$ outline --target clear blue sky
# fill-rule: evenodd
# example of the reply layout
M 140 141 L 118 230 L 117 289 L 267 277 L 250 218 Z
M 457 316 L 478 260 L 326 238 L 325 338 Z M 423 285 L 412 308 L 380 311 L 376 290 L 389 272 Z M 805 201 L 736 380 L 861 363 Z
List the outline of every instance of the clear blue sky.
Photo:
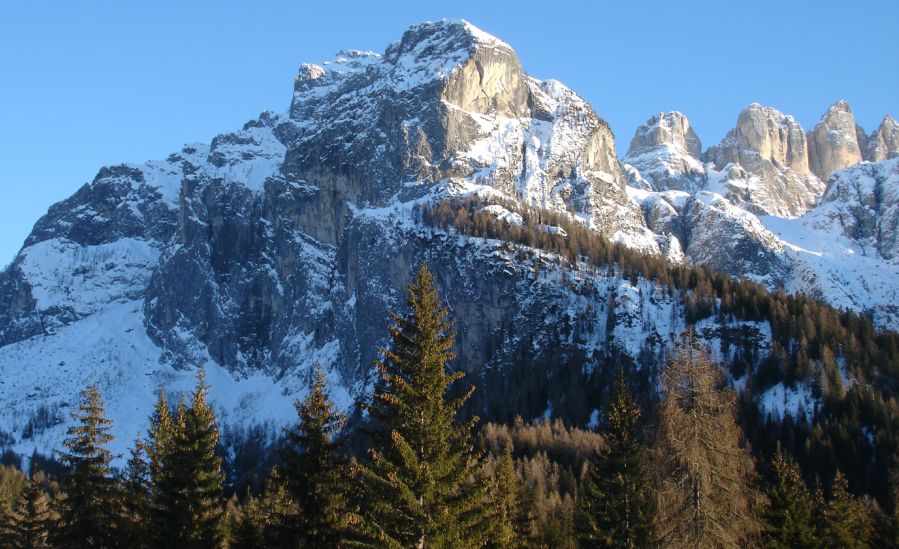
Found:
M 870 132 L 886 112 L 899 116 L 899 1 L 870 1 L 620 1 L 479 1 L 427 3 L 422 1 L 342 2 L 109 1 L 51 2 L 36 0 L 4 3 L 0 25 L 0 265 L 11 260 L 35 221 L 53 204 L 92 179 L 101 165 L 166 157 L 187 142 L 207 141 L 218 132 L 233 130 L 265 109 L 285 110 L 289 103 L 294 75 L 301 62 L 322 62 L 344 47 L 381 51 L 413 23 L 446 17 L 466 19 L 514 46 L 527 72 L 539 78 L 557 78 L 587 99 L 611 124 L 622 152 L 638 124 L 658 111 L 681 110 L 688 115 L 706 147 L 717 142 L 734 123 L 739 111 L 754 100 L 794 115 L 808 130 L 830 104 L 842 97 L 850 102 L 860 123 Z

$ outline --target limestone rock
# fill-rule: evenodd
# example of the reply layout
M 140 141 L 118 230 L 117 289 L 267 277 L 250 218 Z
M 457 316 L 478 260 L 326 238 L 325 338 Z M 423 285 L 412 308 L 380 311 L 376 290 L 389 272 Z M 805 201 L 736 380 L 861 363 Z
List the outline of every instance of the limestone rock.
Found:
M 888 159 L 899 157 L 899 123 L 889 115 L 886 115 L 877 129 L 871 135 L 867 137 L 867 141 L 864 151 L 864 159 L 873 162 L 879 162 Z
M 703 156 L 713 164 L 718 174 L 709 174 L 709 189 L 727 196 L 731 201 L 755 213 L 795 218 L 809 210 L 824 191 L 824 183 L 810 173 L 806 139 L 802 128 L 794 118 L 769 107 L 753 104 L 739 114 L 735 129 L 729 132 L 718 146 L 710 148 Z
M 862 161 L 853 112 L 846 100 L 840 100 L 827 110 L 818 124 L 807 135 L 809 154 L 809 165 L 812 171 L 822 180 L 826 180 L 832 171 L 855 164 Z
M 627 153 L 622 162 L 638 170 L 640 175 L 648 181 L 653 190 L 694 190 L 705 176 L 705 170 L 700 160 L 701 152 L 701 142 L 686 116 L 679 112 L 674 111 L 666 113 L 661 113 L 649 119 L 637 129 Z

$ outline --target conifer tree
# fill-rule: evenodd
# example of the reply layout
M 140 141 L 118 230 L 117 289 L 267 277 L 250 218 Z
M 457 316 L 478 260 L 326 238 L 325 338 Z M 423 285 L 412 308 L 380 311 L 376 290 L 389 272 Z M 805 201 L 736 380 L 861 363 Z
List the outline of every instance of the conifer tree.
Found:
M 335 439 L 345 420 L 337 411 L 328 394 L 325 377 L 320 368 L 316 368 L 314 381 L 308 395 L 304 401 L 295 403 L 300 423 L 288 432 L 288 443 L 282 453 L 283 461 L 281 476 L 293 505 L 279 506 L 279 534 L 282 541 L 296 547 L 336 547 L 341 543 L 346 526 L 348 503 L 347 472 L 341 454 L 342 441 Z
M 735 396 L 730 389 L 725 388 L 720 370 L 709 358 L 705 351 L 690 335 L 662 373 L 664 396 L 660 409 L 653 459 L 655 467 L 657 536 L 664 547 L 736 547 L 750 545 L 759 531 L 753 511 L 755 495 L 752 487 L 753 463 L 747 449 L 741 447 L 741 431 L 736 420 Z
M 512 454 L 512 447 L 511 442 L 505 446 L 503 454 L 499 460 L 496 475 L 495 495 L 492 502 L 496 509 L 497 514 L 494 526 L 494 531 L 490 537 L 488 547 L 500 549 L 511 549 L 520 546 L 520 540 L 515 528 L 519 512 L 518 484 L 517 482 Z
M 192 396 L 190 409 L 181 408 L 182 412 L 178 419 L 177 451 L 185 484 L 188 486 L 187 499 L 188 508 L 191 512 L 192 524 L 190 539 L 194 547 L 212 547 L 221 545 L 224 535 L 224 495 L 222 465 L 221 459 L 215 452 L 220 437 L 214 413 L 207 401 L 208 387 L 205 382 L 205 374 L 202 368 L 197 373 L 197 386 Z
M 830 549 L 858 549 L 869 547 L 869 542 L 873 533 L 873 528 L 870 518 L 861 502 L 849 492 L 848 484 L 842 473 L 838 471 L 833 482 L 831 498 L 827 503 L 820 546 Z
M 607 416 L 608 426 L 604 433 L 605 447 L 590 459 L 583 493 L 580 498 L 578 528 L 581 547 L 641 548 L 651 545 L 653 539 L 652 520 L 652 500 L 649 490 L 649 481 L 644 464 L 645 448 L 640 440 L 639 425 L 640 410 L 627 387 L 622 373 L 616 381 L 616 395 L 609 405 Z
M 23 549 L 38 549 L 49 548 L 49 534 L 53 527 L 53 523 L 48 496 L 34 477 L 28 483 L 19 514 L 21 518 L 18 529 L 19 547 Z
M 771 479 L 767 488 L 768 504 L 763 514 L 763 537 L 765 546 L 777 549 L 785 548 L 806 549 L 813 549 L 819 546 L 819 541 L 816 536 L 813 512 L 813 498 L 801 475 L 798 466 L 778 448 L 772 463 Z
M 177 408 L 176 416 L 172 416 L 163 392 L 159 398 L 151 425 L 148 453 L 150 457 L 152 530 L 155 546 L 163 547 L 194 548 L 220 547 L 224 542 L 225 530 L 223 477 L 221 467 L 221 459 L 215 452 L 219 437 L 214 413 L 207 403 L 208 387 L 205 382 L 205 372 L 200 368 L 197 375 L 197 386 L 191 397 L 191 403 L 189 407 L 182 401 Z
M 72 417 L 78 423 L 67 430 L 68 437 L 64 442 L 65 452 L 61 455 L 68 472 L 63 483 L 65 498 L 61 501 L 60 527 L 54 544 L 63 547 L 109 547 L 114 545 L 118 521 L 117 505 L 114 482 L 110 470 L 111 455 L 105 446 L 114 439 L 110 432 L 111 421 L 106 418 L 100 394 L 95 384 L 82 391 L 82 400 Z
M 149 465 L 145 458 L 145 443 L 138 438 L 131 449 L 131 455 L 127 464 L 123 481 L 122 492 L 121 526 L 120 545 L 126 547 L 137 549 L 148 547 L 150 542 L 149 529 L 150 501 L 149 480 Z
M 237 514 L 233 529 L 231 542 L 228 546 L 232 549 L 262 549 L 266 547 L 264 526 L 265 520 L 261 511 L 259 500 L 253 496 L 249 489 Z
M 376 363 L 380 376 L 369 411 L 377 426 L 373 433 L 369 461 L 356 469 L 365 485 L 363 510 L 356 520 L 367 538 L 353 541 L 356 545 L 379 547 L 483 547 L 493 529 L 492 511 L 486 504 L 486 484 L 479 479 L 479 457 L 474 453 L 470 434 L 476 418 L 460 424 L 455 417 L 473 390 L 473 386 L 454 399 L 446 395 L 451 385 L 462 377 L 462 373 L 447 373 L 447 363 L 455 357 L 451 350 L 454 338 L 446 309 L 439 300 L 432 275 L 426 266 L 422 265 L 413 284 L 408 289 L 408 315 L 391 314 L 394 324 L 390 329 L 392 348 L 381 350 L 382 359 Z
M 146 449 L 148 459 L 150 505 L 149 519 L 150 525 L 150 538 L 154 545 L 160 547 L 175 547 L 180 537 L 179 532 L 181 528 L 177 514 L 179 493 L 175 447 L 176 424 L 171 412 L 164 388 L 160 391 L 151 420 Z

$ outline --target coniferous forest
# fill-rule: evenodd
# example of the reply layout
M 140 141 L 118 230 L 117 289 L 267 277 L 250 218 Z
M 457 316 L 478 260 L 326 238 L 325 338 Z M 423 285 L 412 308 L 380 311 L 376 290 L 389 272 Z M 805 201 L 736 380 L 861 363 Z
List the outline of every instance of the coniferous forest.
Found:
M 596 430 L 584 430 L 559 421 L 483 423 L 463 409 L 477 389 L 452 368 L 454 332 L 430 271 L 423 265 L 408 290 L 407 307 L 392 314 L 389 344 L 376 364 L 380 377 L 362 413 L 365 419 L 350 427 L 330 399 L 323 372 L 317 372 L 307 396 L 296 404 L 297 419 L 265 462 L 271 464 L 264 479 L 239 481 L 225 466 L 221 439 L 202 367 L 193 393 L 171 403 L 162 389 L 145 435 L 137 440 L 123 470 L 113 468 L 110 427 L 97 386 L 85 388 L 62 452 L 53 462 L 33 459 L 28 474 L 11 465 L 0 469 L 0 539 L 3 547 L 253 548 L 272 547 L 506 547 L 899 547 L 899 464 L 887 459 L 887 479 L 878 491 L 852 488 L 848 479 L 859 472 L 839 468 L 848 458 L 837 459 L 831 476 L 807 464 L 808 447 L 781 441 L 793 427 L 762 424 L 749 413 L 743 397 L 726 382 L 726 368 L 712 361 L 706 349 L 688 332 L 658 376 L 659 398 L 648 402 L 638 398 L 625 362 L 620 365 Z M 729 313 L 791 318 L 815 303 L 776 295 L 698 270 L 658 270 L 652 265 L 635 266 L 619 256 L 615 261 L 649 276 L 731 297 Z M 831 430 L 852 427 L 848 406 L 870 406 L 870 397 L 843 389 L 828 422 L 811 426 L 804 444 L 838 440 Z M 865 319 L 829 316 L 816 317 L 833 339 L 856 337 Z M 896 356 L 895 339 L 857 342 L 865 356 Z M 806 340 L 810 361 L 827 354 L 825 339 Z M 893 361 L 863 370 L 877 379 Z M 424 213 L 431 222 L 442 222 L 443 210 Z M 622 254 L 620 249 L 604 248 L 596 256 Z M 886 394 L 887 407 L 896 407 L 890 392 Z M 452 214 L 464 226 L 467 216 Z

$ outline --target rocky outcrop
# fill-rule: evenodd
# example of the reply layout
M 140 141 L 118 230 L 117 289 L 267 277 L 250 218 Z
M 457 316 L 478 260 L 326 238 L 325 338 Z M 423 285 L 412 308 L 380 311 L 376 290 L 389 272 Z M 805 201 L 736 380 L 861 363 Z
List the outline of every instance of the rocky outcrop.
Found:
M 679 112 L 674 111 L 655 115 L 638 127 L 622 162 L 636 169 L 641 177 L 648 181 L 651 190 L 663 191 L 668 190 L 695 190 L 701 183 L 705 175 L 705 170 L 700 160 L 701 152 L 701 142 L 686 116 Z
M 753 104 L 739 114 L 736 127 L 727 134 L 720 144 L 709 149 L 703 157 L 712 162 L 719 173 L 714 175 L 710 174 L 710 189 L 725 195 L 733 202 L 754 213 L 787 217 L 797 217 L 812 208 L 824 190 L 824 184 L 810 172 L 808 151 L 804 131 L 792 116 L 785 115 L 772 108 Z
M 864 156 L 865 161 L 878 162 L 885 160 L 899 157 L 899 123 L 889 115 L 886 115 L 879 126 L 871 135 L 866 138 L 866 142 L 863 148 Z
M 842 234 L 856 243 L 861 253 L 890 260 L 899 259 L 899 158 L 877 163 L 863 163 L 839 170 L 831 174 L 827 192 L 822 199 L 821 206 L 808 216 L 807 223 L 815 228 L 836 234 Z
M 834 170 L 852 165 L 862 161 L 854 116 L 848 103 L 844 100 L 840 100 L 827 110 L 818 124 L 807 135 L 809 154 L 809 165 L 812 171 L 822 180 L 826 180 Z

